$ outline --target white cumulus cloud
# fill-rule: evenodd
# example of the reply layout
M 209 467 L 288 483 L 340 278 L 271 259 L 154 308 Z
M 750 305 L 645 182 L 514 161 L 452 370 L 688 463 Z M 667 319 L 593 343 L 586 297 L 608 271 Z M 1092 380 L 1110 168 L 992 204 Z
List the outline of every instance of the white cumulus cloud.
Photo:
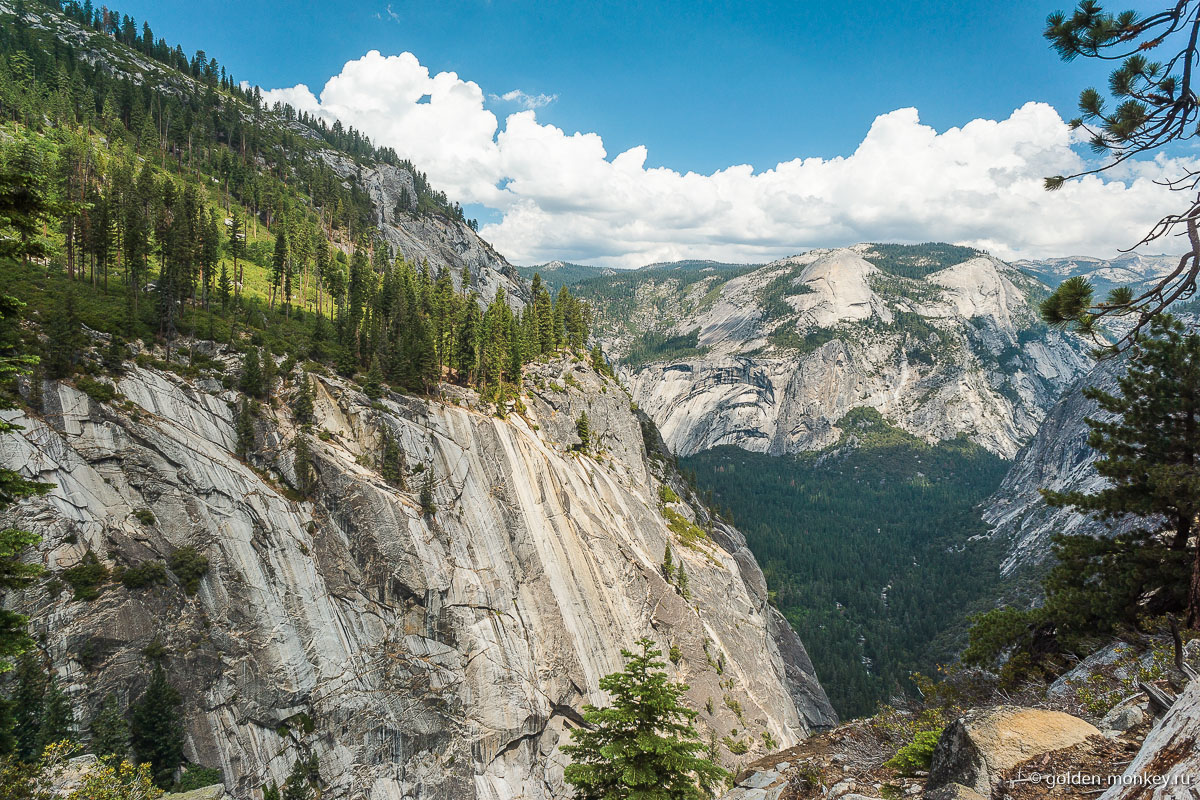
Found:
M 526 110 L 531 110 L 543 107 L 557 100 L 557 94 L 530 94 L 518 89 L 514 89 L 501 95 L 492 94 L 488 97 L 495 102 L 505 102 L 515 104 Z
M 435 184 L 463 203 L 481 203 L 499 211 L 501 218 L 480 232 L 512 261 L 529 264 L 556 258 L 622 267 L 687 257 L 761 262 L 812 247 L 842 245 L 860 241 L 948 241 L 986 248 L 1003 258 L 1080 254 L 1108 255 L 1135 242 L 1156 219 L 1179 207 L 1179 198 L 1154 182 L 1186 165 L 1165 157 L 1133 164 L 1112 175 L 1071 181 L 1055 194 L 1042 190 L 1043 176 L 1076 172 L 1085 164 L 1073 148 L 1073 134 L 1051 105 L 1029 102 L 1002 120 L 979 119 L 939 132 L 920 121 L 917 109 L 903 108 L 878 116 L 852 154 L 834 158 L 797 158 L 760 172 L 743 163 L 705 175 L 647 166 L 648 151 L 640 145 L 610 157 L 599 134 L 572 132 L 538 122 L 535 109 L 555 98 L 512 90 L 498 98 L 522 107 L 499 124 L 479 86 L 448 71 L 433 75 L 410 53 L 386 57 L 375 51 L 348 63 L 316 95 L 305 85 L 264 92 L 268 103 L 279 101 L 356 127 L 415 162 Z

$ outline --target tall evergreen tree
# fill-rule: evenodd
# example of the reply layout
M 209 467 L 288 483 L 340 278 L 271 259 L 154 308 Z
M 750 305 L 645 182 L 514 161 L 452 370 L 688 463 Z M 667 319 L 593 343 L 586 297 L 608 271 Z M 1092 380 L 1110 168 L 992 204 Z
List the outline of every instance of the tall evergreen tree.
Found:
M 261 398 L 266 394 L 264 377 L 258 348 L 251 348 L 247 352 L 243 362 L 239 383 L 239 389 L 250 397 Z
M 239 259 L 244 257 L 246 248 L 244 224 L 239 214 L 235 211 L 231 214 L 229 230 L 228 252 L 233 264 L 233 280 L 235 284 L 235 296 L 240 296 L 240 288 L 243 282 L 239 267 Z
M 425 478 L 422 484 L 419 496 L 419 503 L 424 513 L 431 516 L 435 514 L 437 509 L 434 494 L 433 472 L 431 468 L 427 468 L 425 472 Z
M 296 421 L 302 425 L 308 425 L 312 423 L 314 418 L 314 390 L 311 379 L 307 374 L 302 373 L 300 380 L 301 384 L 293 406 L 293 414 Z
M 239 457 L 246 459 L 255 449 L 255 433 L 253 417 L 249 401 L 243 398 L 237 412 L 235 420 L 236 450 Z
M 18 659 L 14 677 L 15 683 L 11 698 L 15 704 L 15 724 L 16 754 L 22 761 L 31 762 L 41 754 L 41 726 L 48 679 L 39 657 L 27 650 Z
M 13 144 L 0 162 L 0 227 L 10 228 L 15 236 L 0 236 L 0 255 L 21 258 L 27 265 L 31 258 L 41 258 L 49 254 L 48 244 L 41 238 L 42 231 L 54 208 L 46 181 L 47 176 L 43 156 L 32 139 L 21 138 Z
M 26 550 L 41 540 L 36 534 L 14 528 L 0 527 L 0 593 L 21 589 L 31 584 L 42 571 L 39 565 L 26 562 L 22 557 Z M 7 383 L 15 378 L 36 368 L 38 359 L 23 352 L 17 323 L 23 303 L 10 296 L 0 295 L 0 384 Z M 34 645 L 26 629 L 27 617 L 7 608 L 0 608 L 0 673 L 10 670 L 14 659 Z M 52 484 L 31 481 L 17 471 L 0 467 L 0 512 L 25 498 L 46 493 Z M 0 436 L 15 434 L 21 426 L 0 417 Z M 40 377 L 34 374 L 31 384 L 31 403 L 40 388 Z M 15 407 L 5 393 L 0 392 L 0 410 Z
M 139 759 L 150 764 L 156 785 L 166 788 L 173 782 L 175 771 L 183 761 L 184 732 L 180 715 L 181 698 L 179 693 L 169 682 L 161 663 L 156 663 L 150 682 L 142 696 L 130 709 L 130 738 L 131 744 Z
M 285 281 L 285 276 L 288 271 L 288 246 L 285 228 L 281 224 L 275 239 L 272 258 L 270 304 L 270 308 L 274 308 L 277 293 L 283 288 Z M 290 276 L 287 281 L 290 287 Z M 285 304 L 288 298 L 283 298 Z
M 365 378 L 363 386 L 363 391 L 366 396 L 373 400 L 377 400 L 381 398 L 383 394 L 383 375 L 378 354 L 372 357 L 371 363 Z
M 42 711 L 38 734 L 39 751 L 50 745 L 61 741 L 74 739 L 74 714 L 69 700 L 64 692 L 58 687 L 56 680 L 52 674 L 48 679 L 46 690 L 43 696 Z
M 91 741 L 91 751 L 99 758 L 114 757 L 119 760 L 125 760 L 129 753 L 129 726 L 114 695 L 110 693 L 105 696 L 90 725 Z
M 59 379 L 69 377 L 74 371 L 86 342 L 78 315 L 74 291 L 68 291 L 64 295 L 60 304 L 54 308 L 47 322 L 46 330 L 48 339 L 43 363 L 48 377 Z
M 402 489 L 406 488 L 405 483 L 406 462 L 404 454 L 398 443 L 388 428 L 384 425 L 382 435 L 382 443 L 380 457 L 380 474 L 387 482 Z
M 316 475 L 312 464 L 310 450 L 306 438 L 302 432 L 295 437 L 293 444 L 294 466 L 296 478 L 296 489 L 302 496 L 307 497 L 312 493 L 316 480 Z
M 1092 387 L 1083 392 L 1114 418 L 1110 421 L 1089 418 L 1089 444 L 1101 454 L 1095 465 L 1097 472 L 1108 480 L 1109 485 L 1095 492 L 1043 492 L 1049 504 L 1072 507 L 1110 519 L 1130 514 L 1147 518 L 1166 517 L 1171 535 L 1171 549 L 1186 550 L 1194 533 L 1196 516 L 1200 513 L 1200 333 L 1186 329 L 1182 322 L 1164 313 L 1150 321 L 1149 336 L 1135 338 L 1126 373 L 1118 379 L 1119 396 Z M 1189 628 L 1200 626 L 1200 542 L 1196 548 L 1187 616 Z
M 680 703 L 689 686 L 669 681 L 662 661 L 658 660 L 662 653 L 649 638 L 638 639 L 636 651 L 621 651 L 627 662 L 624 671 L 608 675 L 600 680 L 600 688 L 611 697 L 611 705 L 601 708 L 586 704 L 584 717 L 590 727 L 571 730 L 572 744 L 559 748 L 573 760 L 564 770 L 565 781 L 574 787 L 576 800 L 615 800 L 623 798 L 646 800 L 698 800 L 709 797 L 729 773 L 701 755 L 708 749 L 691 723 L 698 714 Z
M 226 310 L 230 301 L 232 284 L 231 284 L 226 266 L 222 262 L 216 288 L 216 294 L 222 310 Z

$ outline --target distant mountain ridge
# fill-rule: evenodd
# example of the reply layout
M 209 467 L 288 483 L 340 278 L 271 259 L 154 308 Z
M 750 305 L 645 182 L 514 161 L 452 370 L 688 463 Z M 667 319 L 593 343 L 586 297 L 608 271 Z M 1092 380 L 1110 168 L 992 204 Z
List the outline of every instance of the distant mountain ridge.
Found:
M 968 248 L 942 244 L 912 245 L 861 244 L 849 248 L 815 250 L 758 267 L 750 265 L 724 271 L 643 270 L 580 282 L 573 290 L 592 303 L 607 353 L 619 362 L 636 401 L 653 417 L 674 452 L 685 456 L 726 444 L 771 454 L 823 449 L 842 435 L 836 423 L 855 407 L 874 407 L 891 423 L 930 442 L 963 435 L 1004 457 L 1013 457 L 1063 390 L 1092 364 L 1085 344 L 1072 335 L 1043 326 L 1033 308 L 1049 287 L 1002 261 Z
M 1034 260 L 1022 260 L 1013 262 L 1013 266 L 1054 288 L 1070 277 L 1086 277 L 1093 283 L 1099 294 L 1106 294 L 1110 289 L 1120 286 L 1129 286 L 1135 289 L 1146 289 L 1156 280 L 1172 271 L 1178 265 L 1179 255 L 1159 254 L 1125 253 L 1111 259 L 1086 256 L 1075 256 Z

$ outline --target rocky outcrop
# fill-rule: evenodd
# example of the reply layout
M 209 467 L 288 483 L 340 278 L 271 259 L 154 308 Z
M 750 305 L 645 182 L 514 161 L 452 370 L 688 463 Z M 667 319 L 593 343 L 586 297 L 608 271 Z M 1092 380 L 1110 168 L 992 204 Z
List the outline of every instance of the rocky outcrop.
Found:
M 1002 262 L 981 256 L 913 280 L 876 268 L 857 248 L 816 252 L 777 262 L 727 280 L 718 276 L 692 283 L 672 297 L 667 282 L 642 287 L 624 328 L 609 321 L 605 329 L 609 348 L 618 357 L 633 344 L 632 330 L 663 329 L 671 336 L 694 335 L 702 356 L 664 359 L 622 370 L 636 402 L 656 421 L 673 452 L 684 457 L 723 444 L 773 454 L 822 449 L 836 443 L 842 433 L 836 425 L 853 407 L 876 408 L 890 423 L 932 442 L 963 435 L 1008 459 L 1036 432 L 1046 410 L 1092 364 L 1083 344 L 1068 334 L 1038 326 L 1030 298 L 1039 285 Z
M 1200 686 L 1200 680 L 1193 679 L 1166 715 L 1151 729 L 1135 758 L 1099 800 L 1172 800 L 1194 797 L 1200 785 Z
M 265 781 L 283 782 L 297 757 L 318 756 L 325 798 L 548 798 L 564 796 L 559 749 L 585 702 L 603 703 L 597 681 L 622 665 L 620 649 L 648 635 L 674 656 L 667 669 L 691 686 L 687 700 L 700 713 L 700 728 L 760 750 L 767 735 L 785 747 L 836 721 L 800 642 L 767 603 L 765 581 L 740 535 L 681 502 L 671 507 L 692 525 L 686 542 L 668 529 L 659 502 L 658 485 L 672 476 L 646 456 L 640 425 L 621 388 L 582 365 L 562 361 L 531 370 L 521 412 L 499 417 L 467 391 L 449 389 L 442 403 L 394 395 L 374 404 L 339 379 L 317 376 L 316 422 L 310 433 L 294 426 L 287 411 L 291 389 L 257 421 L 257 454 L 250 464 L 234 456 L 233 395 L 211 379 L 187 380 L 169 372 L 131 367 L 115 384 L 123 398 L 101 405 L 68 384 L 44 384 L 44 414 L 18 420 L 25 430 L 0 442 L 0 462 L 57 486 L 49 495 L 20 506 L 17 522 L 44 537 L 39 556 L 52 577 L 18 599 L 81 715 L 81 727 L 109 691 L 124 703 L 137 698 L 147 681 L 149 652 L 163 654 L 171 679 L 186 697 L 187 757 L 220 769 L 231 795 L 248 799 Z M 166 560 L 189 546 L 208 559 L 208 570 L 191 597 L 174 576 L 167 585 L 131 589 L 111 580 L 94 602 L 73 602 L 59 579 L 90 552 L 111 570 Z M 404 488 L 386 483 L 375 469 L 385 429 L 405 453 Z M 310 498 L 297 494 L 293 441 L 305 435 L 318 483 Z M 658 566 L 668 541 L 690 577 L 689 598 L 664 581 Z M 592 454 L 576 453 L 575 419 L 585 409 L 591 421 Z M 423 509 L 419 491 L 427 485 L 436 510 Z
M 1044 564 L 1050 556 L 1050 537 L 1056 533 L 1112 536 L 1154 523 L 1133 515 L 1106 519 L 1069 509 L 1047 506 L 1041 494 L 1042 489 L 1063 492 L 1093 493 L 1107 487 L 1107 480 L 1098 474 L 1094 466 L 1098 453 L 1087 443 L 1090 432 L 1086 419 L 1110 420 L 1111 416 L 1082 393 L 1090 386 L 1119 396 L 1118 380 L 1128 367 L 1128 353 L 1101 361 L 1071 385 L 1049 411 L 1036 434 L 1017 454 L 1010 469 L 996 492 L 982 504 L 983 520 L 992 527 L 992 535 L 1007 543 L 1007 553 L 1001 568 L 1004 575 L 1011 575 L 1023 569 Z M 1190 313 L 1179 315 L 1184 323 L 1194 328 L 1200 320 Z
M 437 213 L 415 214 L 417 194 L 412 174 L 406 168 L 384 163 L 365 169 L 343 154 L 325 149 L 317 154 L 341 179 L 358 181 L 370 197 L 375 211 L 376 226 L 394 253 L 416 264 L 428 264 L 435 275 L 442 267 L 448 270 L 456 291 L 464 293 L 475 289 L 485 304 L 491 302 L 502 288 L 514 309 L 519 309 L 530 300 L 529 288 L 512 265 L 465 223 Z M 402 208 L 402 198 L 409 198 L 408 210 Z M 463 286 L 464 270 L 469 284 Z
M 1069 748 L 1093 736 L 1098 736 L 1100 731 L 1085 721 L 1061 712 L 1008 706 L 974 709 L 950 724 L 942 734 L 935 749 L 926 786 L 926 798 L 954 784 L 958 784 L 985 797 L 989 797 L 1003 772 L 1044 753 Z
M 983 520 L 992 527 L 992 536 L 997 536 L 1007 543 L 1007 554 L 1001 568 L 1003 573 L 1010 574 L 1024 567 L 1037 567 L 1050 557 L 1050 537 L 1055 534 L 1095 534 L 1133 529 L 1139 521 L 1132 519 L 1104 521 L 1070 509 L 1047 506 L 1040 489 L 1062 492 L 1078 491 L 1088 493 L 1102 489 L 1108 483 L 1093 467 L 1097 454 L 1087 442 L 1090 430 L 1085 421 L 1089 417 L 1106 419 L 1105 413 L 1082 393 L 1087 386 L 1117 392 L 1117 378 L 1124 372 L 1125 358 L 1103 361 L 1073 384 L 1051 409 L 1034 437 L 1019 451 L 999 488 L 983 505 Z

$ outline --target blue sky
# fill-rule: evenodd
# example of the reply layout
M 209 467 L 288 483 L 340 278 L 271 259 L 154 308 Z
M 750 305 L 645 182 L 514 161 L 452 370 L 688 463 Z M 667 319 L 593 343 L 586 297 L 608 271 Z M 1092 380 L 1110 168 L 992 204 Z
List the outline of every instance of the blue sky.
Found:
M 375 48 L 386 55 L 410 50 L 432 71 L 453 71 L 497 95 L 515 89 L 558 96 L 538 117 L 568 130 L 600 131 L 613 152 L 640 144 L 649 147 L 649 163 L 708 172 L 733 163 L 748 162 L 761 169 L 798 155 L 827 157 L 851 152 L 877 114 L 906 106 L 919 107 L 924 121 L 941 130 L 977 117 L 999 118 L 1029 100 L 1045 100 L 1070 115 L 1081 87 L 1104 79 L 1104 71 L 1082 62 L 1064 65 L 1039 36 L 1047 13 L 1066 4 L 1052 0 L 1011 0 L 1007 2 L 880 2 L 863 0 L 757 3 L 568 3 L 471 0 L 448 2 L 345 2 L 334 12 L 328 3 L 221 2 L 210 0 L 169 4 L 125 1 L 119 6 L 190 52 L 203 47 L 240 77 L 267 88 L 305 83 L 316 90 L 347 61 Z
M 638 145 L 647 148 L 643 167 L 707 174 L 738 164 L 751 164 L 758 173 L 795 158 L 848 156 L 856 150 L 878 117 L 909 106 L 919 110 L 920 123 L 941 132 L 977 119 L 1003 121 L 1029 101 L 1045 102 L 1069 119 L 1081 87 L 1104 82 L 1103 64 L 1059 62 L 1040 36 L 1046 14 L 1066 3 L 1023 0 L 1004 2 L 905 2 L 575 3 L 462 0 L 451 2 L 347 2 L 332 11 L 328 3 L 218 2 L 211 0 L 167 4 L 126 0 L 119 10 L 150 21 L 156 33 L 190 51 L 202 47 L 240 78 L 270 89 L 306 84 L 317 96 L 328 79 L 372 49 L 386 56 L 410 51 L 430 73 L 451 71 L 481 87 L 484 108 L 494 113 L 499 131 L 518 106 L 495 97 L 513 90 L 555 98 L 535 111 L 539 125 L 599 134 L 608 158 Z M 655 244 L 640 232 L 623 246 L 599 247 L 606 233 L 592 229 L 578 242 L 559 236 L 538 245 L 536 231 L 565 220 L 543 196 L 509 191 L 500 198 L 475 188 L 432 156 L 430 176 L 463 198 L 518 260 L 531 260 L 565 249 L 565 256 L 613 263 L 658 255 L 715 255 L 729 235 L 663 237 Z M 969 231 L 954 225 L 941 237 L 928 220 L 908 231 L 901 219 L 878 228 L 879 238 L 947 238 L 997 244 L 1012 232 Z M 875 232 L 857 223 L 826 226 L 828 241 L 808 228 L 792 245 L 779 230 L 770 230 L 764 255 Z M 406 143 L 386 140 L 399 134 L 355 116 L 355 104 L 373 104 L 360 97 L 340 104 L 336 113 L 404 153 Z M 546 213 L 535 220 L 509 218 L 522 199 Z M 1014 256 L 1046 249 L 1044 244 L 1009 248 Z M 515 176 L 495 174 L 487 179 L 505 186 Z

